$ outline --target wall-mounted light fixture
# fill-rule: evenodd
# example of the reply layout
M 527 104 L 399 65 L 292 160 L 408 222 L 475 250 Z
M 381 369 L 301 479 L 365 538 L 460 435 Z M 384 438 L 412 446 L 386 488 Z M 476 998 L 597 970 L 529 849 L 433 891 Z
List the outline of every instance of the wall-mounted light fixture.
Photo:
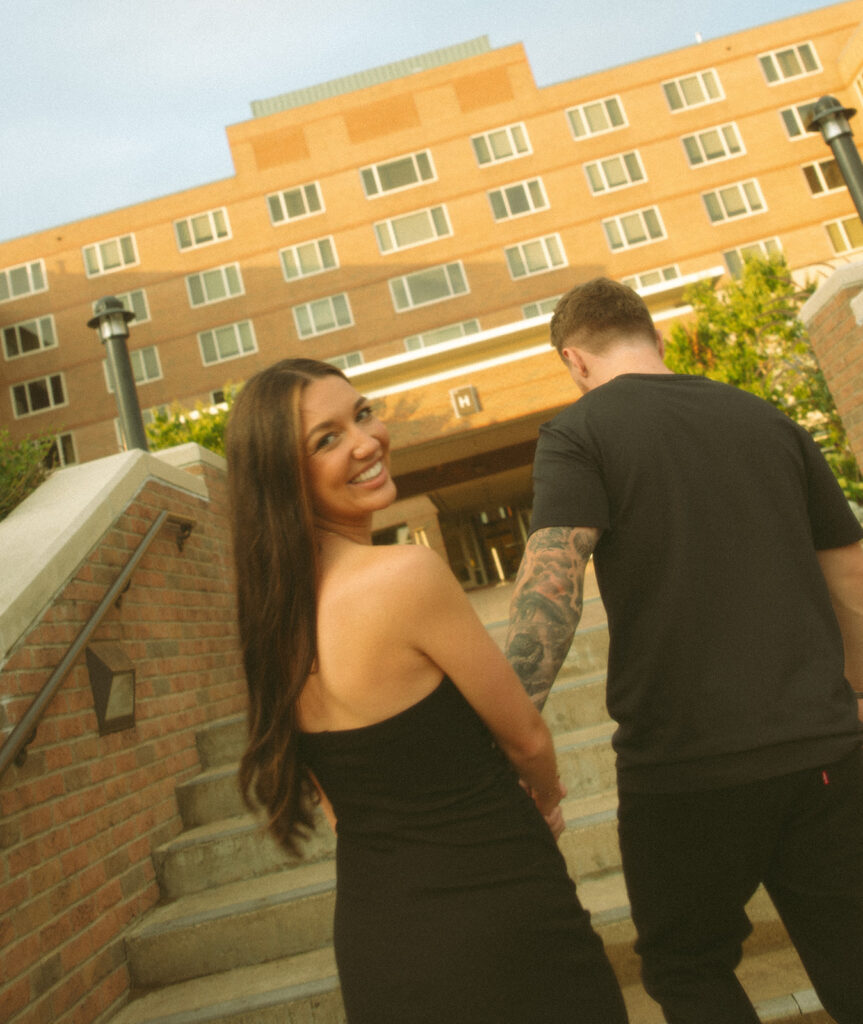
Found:
M 100 736 L 134 727 L 135 717 L 135 669 L 130 659 L 117 642 L 97 642 L 86 647 L 86 659 Z

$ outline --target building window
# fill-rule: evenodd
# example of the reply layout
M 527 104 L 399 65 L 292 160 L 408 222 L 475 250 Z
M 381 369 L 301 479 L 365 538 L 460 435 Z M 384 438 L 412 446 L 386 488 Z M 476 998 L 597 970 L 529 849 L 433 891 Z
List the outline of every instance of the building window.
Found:
M 759 55 L 758 59 L 768 84 L 773 85 L 791 79 L 817 73 L 822 70 L 813 45 L 808 42 Z
M 679 269 L 676 264 L 644 272 L 631 276 L 622 278 L 620 283 L 637 290 L 642 290 L 674 280 L 680 277 Z
M 529 319 L 538 316 L 553 313 L 561 296 L 557 295 L 545 299 L 528 303 L 522 305 L 522 313 L 524 318 Z
M 737 127 L 734 123 L 730 123 L 682 137 L 682 141 L 690 166 L 695 167 L 711 162 L 722 160 L 741 155 L 745 152 Z
M 67 404 L 63 374 L 59 373 L 52 375 L 34 379 L 13 385 L 11 389 L 15 416 L 19 418 L 62 406 Z
M 136 384 L 142 384 L 161 379 L 162 373 L 156 345 L 129 351 L 129 356 L 134 380 Z M 107 389 L 110 394 L 115 391 L 115 382 L 110 361 L 106 359 L 103 363 Z
M 77 456 L 72 432 L 64 432 L 56 436 L 43 461 L 48 471 L 77 463 Z
M 137 264 L 138 260 L 134 236 L 130 234 L 86 246 L 82 249 L 86 273 L 88 277 L 96 276 L 116 271 Z
M 301 338 L 327 333 L 351 326 L 353 323 L 351 311 L 347 295 L 343 293 L 316 300 L 294 307 L 293 312 L 297 332 Z
M 584 169 L 591 191 L 596 194 L 627 187 L 645 181 L 646 177 L 638 152 L 632 151 L 585 164 Z
M 219 208 L 173 222 L 178 246 L 181 251 L 211 244 L 231 237 L 226 209 Z
M 27 295 L 47 290 L 46 280 L 43 260 L 39 260 L 5 269 L 0 272 L 0 302 L 9 301 Z
M 667 101 L 672 112 L 716 102 L 725 98 L 719 78 L 715 70 L 708 69 L 661 83 Z
M 413 351 L 434 346 L 452 340 L 480 332 L 479 320 L 473 319 L 437 328 L 405 338 L 404 343 L 406 351 Z
M 846 187 L 846 183 L 835 158 L 829 158 L 803 166 L 802 169 L 811 193 L 815 195 L 820 195 Z
M 333 237 L 326 237 L 283 249 L 279 253 L 285 280 L 289 282 L 298 278 L 322 273 L 338 267 L 338 260 Z
M 271 221 L 275 225 L 287 221 L 300 219 L 323 212 L 324 208 L 320 189 L 317 183 L 313 182 L 266 196 Z
M 526 181 L 512 184 L 499 189 L 492 190 L 487 193 L 494 219 L 498 221 L 529 214 L 548 207 L 548 201 L 544 191 L 541 179 L 537 178 Z
M 831 222 L 825 225 L 831 244 L 835 253 L 840 254 L 853 250 L 863 249 L 863 222 L 855 215 Z
M 204 365 L 210 365 L 244 356 L 257 350 L 255 338 L 251 321 L 246 320 L 201 332 L 197 335 Z
M 235 263 L 186 276 L 186 284 L 191 308 L 226 300 L 243 294 L 243 284 L 239 265 Z
M 461 260 L 453 263 L 433 267 L 390 280 L 389 284 L 394 308 L 398 313 L 421 306 L 445 300 L 469 291 Z
M 120 293 L 115 296 L 124 306 L 128 310 L 134 313 L 135 318 L 134 323 L 138 324 L 149 321 L 150 317 L 146 295 L 144 289 L 136 289 L 136 290 L 124 293 Z M 97 302 L 93 302 L 94 313 Z
M 37 319 L 25 321 L 3 328 L 4 355 L 7 360 L 34 353 L 56 346 L 57 342 L 55 333 L 53 317 L 49 315 Z
M 658 208 L 654 206 L 607 219 L 602 222 L 608 244 L 612 251 L 648 244 L 665 238 L 666 235 Z
M 778 238 L 771 238 L 754 242 L 723 252 L 723 256 L 730 274 L 736 278 L 741 276 L 745 262 L 749 258 L 766 258 L 782 251 Z
M 517 158 L 532 153 L 526 128 L 523 123 L 518 123 L 471 137 L 471 142 L 477 162 L 481 166 Z
M 423 244 L 453 234 L 445 206 L 441 205 L 392 218 L 376 223 L 374 229 L 380 251 L 386 253 Z
M 360 174 L 365 194 L 369 199 L 384 193 L 406 189 L 434 180 L 436 176 L 430 151 L 424 150 L 411 154 L 360 169 Z
M 363 364 L 363 357 L 361 351 L 354 351 L 331 357 L 326 360 L 340 369 L 344 370 Z
M 549 271 L 568 265 L 560 237 L 557 233 L 549 236 L 528 241 L 508 248 L 504 250 L 509 271 L 513 279 Z
M 731 219 L 752 215 L 767 210 L 758 183 L 754 178 L 744 182 L 737 183 L 705 193 L 702 196 L 708 215 L 712 223 L 718 223 Z
M 815 106 L 817 101 L 811 101 L 783 109 L 779 112 L 789 138 L 794 140 L 806 137 L 808 133 L 806 127 L 810 115 Z
M 618 96 L 613 96 L 568 109 L 566 113 L 574 138 L 578 139 L 619 129 L 628 126 L 622 102 Z

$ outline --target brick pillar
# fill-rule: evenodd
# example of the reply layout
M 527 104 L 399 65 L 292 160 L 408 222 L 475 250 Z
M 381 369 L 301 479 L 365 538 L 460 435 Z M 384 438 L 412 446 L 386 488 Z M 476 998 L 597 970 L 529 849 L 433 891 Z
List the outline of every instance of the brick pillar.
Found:
M 863 467 L 863 262 L 857 262 L 838 268 L 803 306 L 799 315 L 809 331 L 811 343 L 847 433 L 850 445 L 859 465 Z

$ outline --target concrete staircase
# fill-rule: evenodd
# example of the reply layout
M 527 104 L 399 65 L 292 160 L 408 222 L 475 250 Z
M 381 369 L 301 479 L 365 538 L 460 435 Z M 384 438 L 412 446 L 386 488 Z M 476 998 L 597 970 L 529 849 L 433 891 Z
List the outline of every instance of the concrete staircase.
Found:
M 322 819 L 301 861 L 285 855 L 244 810 L 236 787 L 236 764 L 243 744 L 244 720 L 236 717 L 213 724 L 198 737 L 202 774 L 178 789 L 177 796 L 186 831 L 156 852 L 154 860 L 164 902 L 129 931 L 127 949 L 135 997 L 110 1024 L 343 1024 L 344 1017 L 330 940 L 334 899 L 334 838 Z M 638 960 L 632 950 L 634 934 L 621 873 L 617 841 L 614 763 L 609 741 L 613 729 L 604 707 L 604 677 L 608 640 L 603 609 L 590 578 L 582 624 L 565 667 L 546 706 L 545 716 L 555 734 L 561 773 L 570 793 L 564 807 L 568 826 L 560 842 L 583 904 L 590 909 L 623 988 L 632 1024 L 662 1024 L 662 1012 L 640 987 Z M 739 975 L 764 1022 L 826 1024 L 832 1019 L 823 1011 L 766 894 L 759 891 L 748 908 L 755 927 Z M 474 594 L 474 604 L 494 637 L 503 643 L 510 588 L 505 586 Z

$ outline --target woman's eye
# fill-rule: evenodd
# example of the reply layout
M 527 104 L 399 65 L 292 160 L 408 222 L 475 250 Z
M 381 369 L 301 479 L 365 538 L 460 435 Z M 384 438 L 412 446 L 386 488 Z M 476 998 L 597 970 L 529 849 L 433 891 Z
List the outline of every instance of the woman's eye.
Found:
M 335 440 L 337 435 L 333 432 L 331 432 L 320 436 L 315 446 L 315 451 L 319 451 L 328 446 Z
M 358 411 L 356 417 L 357 421 L 365 420 L 370 418 L 374 415 L 371 406 L 362 406 Z

